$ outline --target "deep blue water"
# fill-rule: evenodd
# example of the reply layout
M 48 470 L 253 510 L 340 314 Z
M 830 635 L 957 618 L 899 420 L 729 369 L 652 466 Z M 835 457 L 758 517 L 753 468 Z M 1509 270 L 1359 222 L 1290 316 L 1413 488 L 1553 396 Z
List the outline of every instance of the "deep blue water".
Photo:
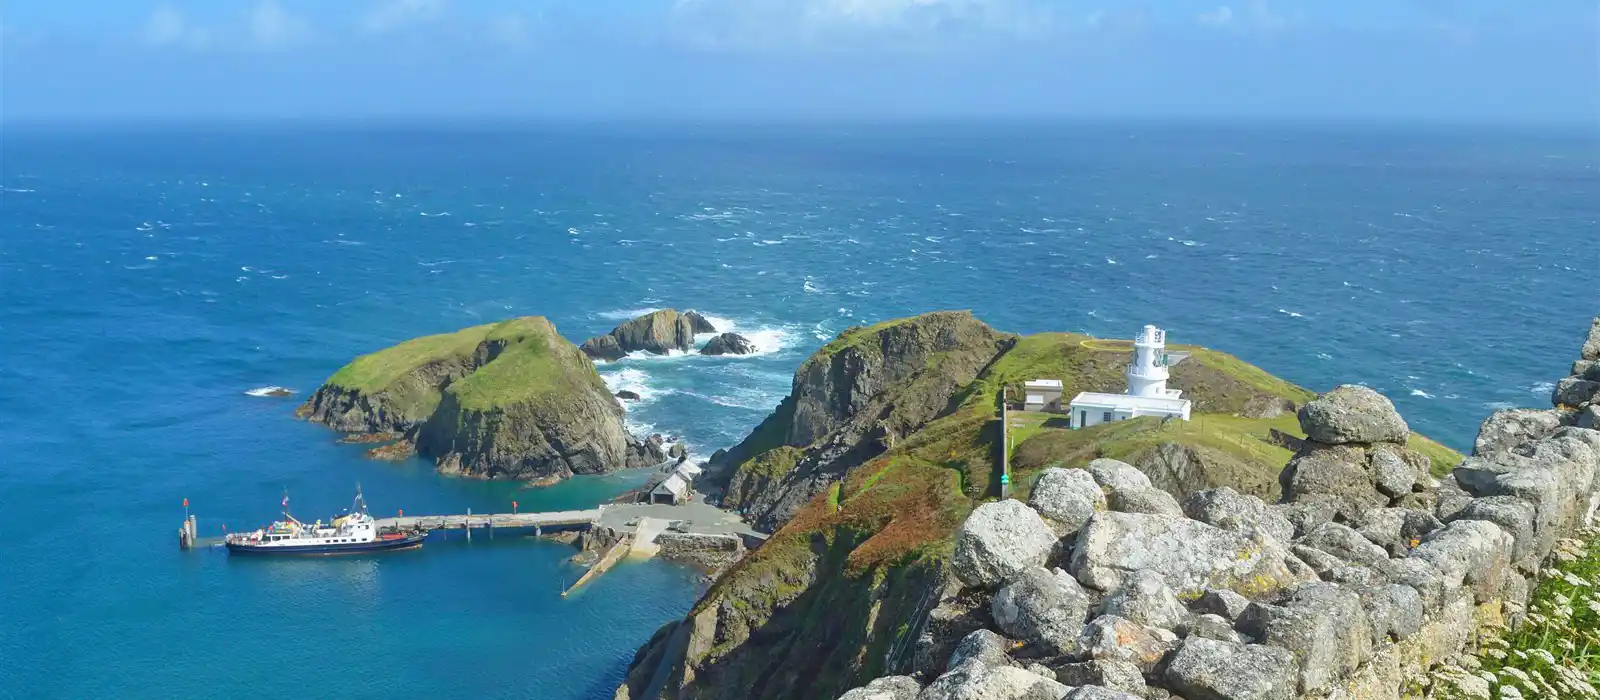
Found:
M 286 487 L 299 514 L 324 515 L 346 504 L 356 480 L 380 513 L 581 507 L 626 488 L 639 473 L 578 480 L 545 490 L 436 477 L 425 463 L 370 463 L 326 430 L 291 419 L 295 401 L 245 395 L 271 383 L 307 392 L 350 357 L 408 338 L 515 315 L 546 314 L 576 343 L 642 308 L 697 308 L 753 334 L 767 352 L 757 357 L 627 360 L 601 368 L 613 384 L 645 393 L 629 420 L 683 438 L 699 456 L 733 443 L 778 401 L 800 359 L 845 326 L 939 308 L 968 308 L 1005 331 L 1082 330 L 1122 338 L 1147 321 L 1167 326 L 1176 341 L 1220 347 L 1312 389 L 1363 381 L 1389 394 L 1416 429 L 1464 449 L 1492 406 L 1543 405 L 1600 305 L 1600 149 L 1593 137 L 1504 131 L 1074 125 L 1057 127 L 420 129 L 238 127 L 85 133 L 8 130 L 0 141 L 0 449 L 0 660 L 0 697 L 607 698 L 638 643 L 690 605 L 699 587 L 694 572 L 660 561 L 622 566 L 573 599 L 560 599 L 570 547 L 523 541 L 444 543 L 377 559 L 234 561 L 217 552 L 176 552 L 174 533 L 188 497 L 206 534 L 270 520 Z

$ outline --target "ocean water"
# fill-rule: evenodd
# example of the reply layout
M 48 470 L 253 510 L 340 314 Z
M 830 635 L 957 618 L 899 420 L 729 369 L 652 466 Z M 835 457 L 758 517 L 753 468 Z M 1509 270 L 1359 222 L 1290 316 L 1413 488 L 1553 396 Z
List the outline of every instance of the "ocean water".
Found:
M 573 480 L 549 489 L 437 477 L 425 462 L 371 463 L 327 430 L 292 419 L 294 405 L 349 358 L 405 339 L 516 315 L 548 315 L 574 343 L 652 307 L 696 308 L 754 338 L 763 352 L 744 358 L 630 358 L 600 367 L 612 387 L 641 392 L 629 424 L 682 439 L 699 458 L 737 441 L 782 398 L 797 362 L 844 327 L 938 308 L 966 308 L 1005 331 L 1073 330 L 1124 338 L 1147 321 L 1167 326 L 1174 340 L 1219 347 L 1311 389 L 1362 381 L 1389 394 L 1414 428 L 1465 450 L 1483 416 L 1497 406 L 1547 405 L 1550 381 L 1564 374 L 1600 301 L 1600 151 L 1593 136 L 1496 130 L 1119 125 L 754 128 L 376 128 L 240 126 L 86 131 L 8 129 L 0 141 L 0 515 L 0 697 L 61 698 L 607 698 L 635 649 L 658 625 L 685 612 L 702 585 L 694 571 L 659 560 L 621 566 L 569 600 L 557 592 L 577 574 L 565 545 L 510 539 L 444 542 L 380 558 L 242 562 L 215 551 L 177 552 L 174 535 L 187 497 L 205 535 L 271 520 L 286 488 L 296 513 L 320 517 L 346 505 L 357 481 L 378 513 L 576 508 L 599 502 L 644 478 L 636 472 Z M 266 384 L 294 388 L 292 400 L 247 395 Z

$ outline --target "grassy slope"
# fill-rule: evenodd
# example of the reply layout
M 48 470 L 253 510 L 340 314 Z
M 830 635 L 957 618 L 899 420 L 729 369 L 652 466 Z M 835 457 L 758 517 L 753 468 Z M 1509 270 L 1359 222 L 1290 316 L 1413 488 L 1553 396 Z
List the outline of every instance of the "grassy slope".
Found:
M 456 360 L 466 362 L 484 342 L 503 342 L 507 345 L 496 359 L 451 385 L 449 389 L 466 409 L 482 409 L 564 392 L 595 380 L 592 364 L 583 361 L 548 321 L 541 317 L 524 317 L 411 340 L 358 358 L 339 370 L 328 380 L 328 384 L 367 393 L 398 391 L 409 395 L 417 392 L 418 387 L 404 386 L 411 373 L 431 363 Z
M 470 355 L 498 323 L 471 327 L 451 333 L 420 337 L 376 352 L 360 356 L 339 370 L 327 380 L 327 384 L 369 393 L 385 390 L 415 370 L 430 363 Z
M 845 593 L 921 575 L 953 552 L 952 534 L 972 508 L 995 493 L 999 426 L 994 407 L 1002 389 L 1019 396 L 1022 381 L 1044 377 L 1062 378 L 1068 398 L 1079 391 L 1121 391 L 1127 353 L 1083 346 L 1086 335 L 1050 333 L 1025 337 L 956 397 L 957 408 L 905 439 L 884 454 L 850 473 L 840 485 L 812 501 L 766 543 L 717 580 L 694 612 L 728 599 L 760 625 L 782 607 L 789 616 L 784 625 L 797 647 L 813 644 L 828 648 L 829 661 L 816 661 L 814 690 L 837 693 L 855 681 L 882 673 L 882 657 L 900 631 L 824 624 L 825 611 L 856 605 Z M 1128 456 L 1160 442 L 1172 441 L 1217 450 L 1260 468 L 1273 481 L 1291 452 L 1262 441 L 1270 427 L 1299 435 L 1294 415 L 1256 421 L 1220 412 L 1162 426 L 1154 419 L 1127 421 L 1080 431 L 1044 429 L 1044 417 L 1027 417 L 1032 432 L 1059 435 L 1085 449 L 1080 465 L 1098 454 Z M 1253 395 L 1265 393 L 1303 402 L 1315 395 L 1229 355 L 1207 349 L 1178 347 L 1192 352 L 1189 370 L 1174 373 L 1174 384 L 1208 410 L 1236 412 Z M 1459 460 L 1461 456 L 1420 437 L 1413 442 L 1432 457 Z M 805 590 L 803 570 L 812 565 L 820 568 L 814 579 L 835 593 Z M 1047 465 L 1037 464 L 1013 478 L 1020 496 L 1025 498 L 1031 474 Z M 822 350 L 833 353 L 860 339 L 860 331 L 845 334 Z M 787 689 L 763 688 L 764 697 L 791 697 Z M 713 651 L 712 658 L 735 647 L 736 640 Z M 841 577 L 857 584 L 832 582 Z

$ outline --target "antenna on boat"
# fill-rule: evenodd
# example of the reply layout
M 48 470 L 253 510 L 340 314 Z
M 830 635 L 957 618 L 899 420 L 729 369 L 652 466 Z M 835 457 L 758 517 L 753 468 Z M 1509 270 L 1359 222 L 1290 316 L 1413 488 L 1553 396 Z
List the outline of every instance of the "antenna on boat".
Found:
M 355 497 L 354 507 L 356 511 L 366 515 L 367 510 L 362 491 L 360 482 L 358 480 L 357 485 L 357 493 Z

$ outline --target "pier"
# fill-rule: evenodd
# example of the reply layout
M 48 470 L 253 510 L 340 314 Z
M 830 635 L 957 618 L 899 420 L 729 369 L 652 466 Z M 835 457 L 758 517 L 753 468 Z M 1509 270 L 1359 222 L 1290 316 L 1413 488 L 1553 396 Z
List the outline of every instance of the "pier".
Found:
M 587 530 L 601 520 L 604 510 L 609 506 L 603 505 L 592 509 L 548 512 L 478 514 L 406 516 L 402 517 L 376 518 L 379 529 L 390 528 L 404 530 L 420 529 L 425 530 L 461 530 L 519 528 L 553 532 Z

